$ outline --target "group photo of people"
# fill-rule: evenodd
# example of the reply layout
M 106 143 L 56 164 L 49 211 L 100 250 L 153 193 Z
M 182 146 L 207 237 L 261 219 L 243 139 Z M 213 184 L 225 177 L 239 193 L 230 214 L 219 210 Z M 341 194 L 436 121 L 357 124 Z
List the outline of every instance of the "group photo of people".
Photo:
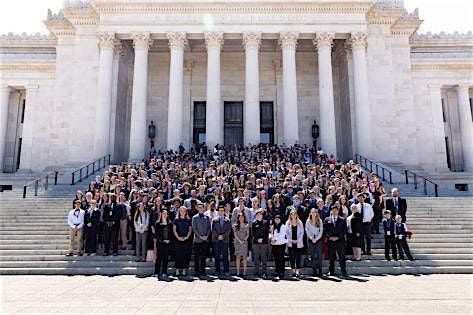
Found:
M 284 278 L 299 279 L 310 270 L 312 277 L 348 276 L 346 260 L 359 261 L 371 256 L 373 234 L 384 234 L 384 257 L 387 261 L 403 259 L 415 260 L 409 249 L 408 240 L 411 234 L 406 225 L 407 203 L 396 188 L 386 191 L 376 173 L 368 173 L 354 161 L 342 162 L 313 146 L 260 145 L 244 147 L 226 147 L 218 145 L 209 150 L 204 144 L 187 152 L 182 148 L 176 151 L 153 152 L 148 160 L 138 163 L 125 163 L 110 166 L 83 190 L 77 191 L 68 218 L 70 234 L 68 256 L 121 255 L 134 255 L 137 263 L 154 261 L 154 275 L 162 281 L 198 279 L 208 279 L 211 275 L 222 279 L 255 277 L 277 281 Z M 328 260 L 329 270 L 324 270 L 323 260 Z M 341 269 L 336 273 L 336 264 Z

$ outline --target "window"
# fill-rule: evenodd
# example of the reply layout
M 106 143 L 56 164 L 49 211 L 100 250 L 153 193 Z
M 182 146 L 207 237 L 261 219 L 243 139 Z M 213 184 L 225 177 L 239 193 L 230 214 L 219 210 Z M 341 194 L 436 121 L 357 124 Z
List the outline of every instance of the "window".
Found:
M 445 107 L 445 103 L 443 97 L 441 100 L 442 108 L 443 121 L 445 124 L 446 120 Z

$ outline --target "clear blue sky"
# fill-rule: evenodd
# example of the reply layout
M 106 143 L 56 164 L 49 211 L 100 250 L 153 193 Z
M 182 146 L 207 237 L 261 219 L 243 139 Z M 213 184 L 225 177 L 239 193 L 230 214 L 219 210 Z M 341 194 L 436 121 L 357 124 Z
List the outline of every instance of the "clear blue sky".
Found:
M 457 31 L 462 32 L 473 31 L 473 0 L 405 0 L 405 5 L 409 12 L 419 7 L 421 18 L 425 20 L 419 32 L 425 33 L 429 31 L 436 32 L 444 31 L 451 32 Z M 47 10 L 49 7 L 55 11 L 62 7 L 63 0 L 0 0 L 0 34 L 11 32 L 18 33 L 24 32 L 31 33 L 39 32 L 44 33 L 48 33 L 42 22 L 46 18 Z

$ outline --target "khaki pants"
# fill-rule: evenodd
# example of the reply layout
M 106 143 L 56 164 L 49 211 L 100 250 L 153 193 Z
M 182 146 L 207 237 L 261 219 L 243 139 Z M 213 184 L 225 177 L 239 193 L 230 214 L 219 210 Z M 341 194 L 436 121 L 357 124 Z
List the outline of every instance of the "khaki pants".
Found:
M 74 243 L 77 242 L 78 252 L 81 253 L 82 253 L 83 245 L 83 231 L 82 227 L 81 229 L 70 228 L 69 250 L 68 252 L 71 254 L 73 253 Z
M 127 230 L 128 220 L 126 219 L 122 220 L 120 220 L 120 239 L 122 242 L 122 248 L 123 248 L 127 247 L 128 241 L 127 234 Z

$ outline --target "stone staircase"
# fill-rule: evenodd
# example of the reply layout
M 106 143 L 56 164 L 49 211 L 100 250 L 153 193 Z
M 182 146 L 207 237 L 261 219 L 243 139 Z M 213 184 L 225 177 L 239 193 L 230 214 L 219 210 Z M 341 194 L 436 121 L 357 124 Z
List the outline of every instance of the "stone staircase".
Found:
M 67 214 L 72 205 L 73 192 L 78 187 L 58 185 L 44 194 L 36 198 L 21 199 L 18 192 L 13 191 L 0 194 L 0 274 L 61 274 L 65 275 L 86 274 L 116 275 L 121 274 L 132 274 L 147 275 L 153 272 L 153 263 L 137 263 L 130 250 L 120 252 L 119 256 L 101 256 L 65 257 L 68 245 Z M 347 261 L 349 274 L 398 274 L 409 273 L 413 274 L 424 273 L 473 273 L 473 198 L 408 198 L 408 226 L 414 233 L 413 239 L 409 242 L 413 254 L 417 260 L 413 262 L 407 261 L 384 261 L 383 235 L 373 235 L 373 256 L 363 256 L 364 261 L 358 262 Z M 323 261 L 326 269 L 327 262 Z M 311 271 L 306 269 L 307 274 Z

